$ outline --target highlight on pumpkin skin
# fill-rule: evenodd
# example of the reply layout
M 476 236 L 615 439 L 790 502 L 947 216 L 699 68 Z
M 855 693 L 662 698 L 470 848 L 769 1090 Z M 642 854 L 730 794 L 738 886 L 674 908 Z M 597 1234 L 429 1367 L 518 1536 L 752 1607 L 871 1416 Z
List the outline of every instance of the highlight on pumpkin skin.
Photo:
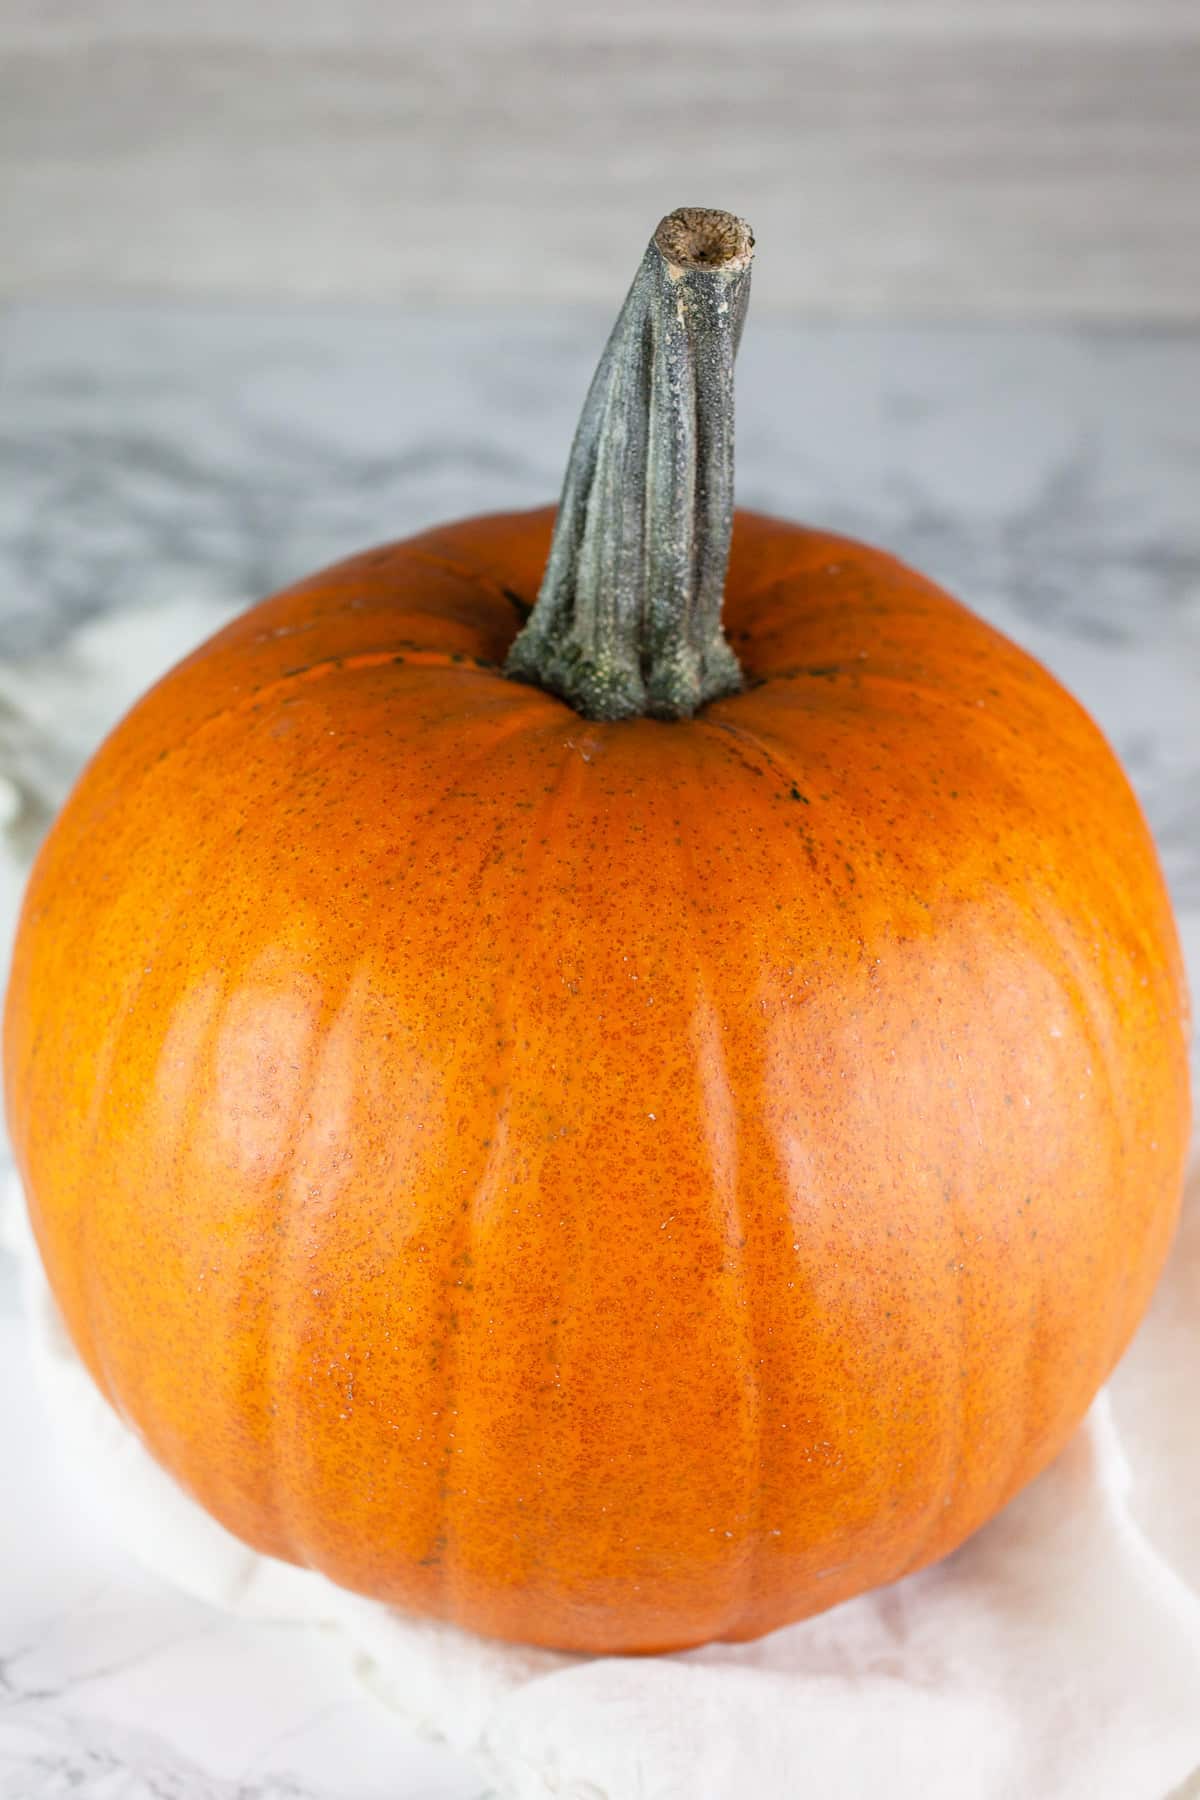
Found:
M 532 615 L 510 650 L 505 673 L 559 695 L 584 716 L 603 721 L 646 715 L 664 719 L 686 719 L 708 701 L 740 690 L 742 671 L 722 629 L 721 616 L 733 518 L 733 366 L 746 313 L 754 238 L 748 224 L 727 211 L 683 207 L 663 218 L 650 242 L 590 386 L 571 451 L 546 570 Z

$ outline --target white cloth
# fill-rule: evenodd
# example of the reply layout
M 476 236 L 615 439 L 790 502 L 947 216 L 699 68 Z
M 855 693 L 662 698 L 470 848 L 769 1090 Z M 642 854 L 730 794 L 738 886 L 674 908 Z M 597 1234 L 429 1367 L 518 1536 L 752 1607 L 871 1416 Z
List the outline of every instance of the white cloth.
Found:
M 946 1563 L 759 1642 L 653 1659 L 576 1658 L 482 1642 L 452 1628 L 414 1621 L 246 1550 L 179 1493 L 97 1395 L 68 1343 L 26 1232 L 19 1201 L 6 1209 L 21 1253 L 35 1354 L 52 1422 L 128 1550 L 168 1580 L 219 1606 L 249 1615 L 329 1621 L 382 1699 L 479 1759 L 502 1793 L 517 1800 L 1033 1800 L 1166 1800 L 1200 1765 L 1200 1434 L 1194 1397 L 1200 1372 L 1200 1180 L 1194 1179 L 1181 1237 L 1151 1313 L 1131 1353 L 1067 1451 L 1023 1496 Z M 19 887 L 21 835 L 0 831 L 0 913 Z M 99 669 L 119 666 L 123 637 L 98 626 L 81 643 Z M 50 705 L 55 672 L 34 690 Z

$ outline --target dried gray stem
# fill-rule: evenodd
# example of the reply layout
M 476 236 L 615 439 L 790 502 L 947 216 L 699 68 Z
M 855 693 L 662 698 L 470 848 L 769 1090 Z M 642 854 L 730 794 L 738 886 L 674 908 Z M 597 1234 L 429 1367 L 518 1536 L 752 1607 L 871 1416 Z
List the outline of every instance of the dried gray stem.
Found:
M 682 208 L 661 221 L 642 262 L 593 379 L 572 447 L 550 552 L 537 604 L 510 652 L 506 673 L 559 694 L 586 717 L 611 720 L 640 715 L 674 719 L 690 716 L 702 703 L 741 687 L 740 667 L 723 634 L 720 617 L 733 516 L 733 365 L 748 302 L 753 239 L 747 226 L 728 212 Z

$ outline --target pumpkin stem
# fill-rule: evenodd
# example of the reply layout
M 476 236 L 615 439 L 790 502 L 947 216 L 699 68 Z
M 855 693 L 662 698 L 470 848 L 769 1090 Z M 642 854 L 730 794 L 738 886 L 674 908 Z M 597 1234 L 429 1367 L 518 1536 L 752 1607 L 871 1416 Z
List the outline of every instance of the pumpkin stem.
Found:
M 546 569 L 535 608 L 510 650 L 505 673 L 559 694 L 587 718 L 611 720 L 640 715 L 685 719 L 706 701 L 741 688 L 741 668 L 722 631 L 721 611 L 733 518 L 733 366 L 748 303 L 753 237 L 745 222 L 726 212 L 686 207 L 666 216 L 655 232 L 592 380 L 571 451 Z

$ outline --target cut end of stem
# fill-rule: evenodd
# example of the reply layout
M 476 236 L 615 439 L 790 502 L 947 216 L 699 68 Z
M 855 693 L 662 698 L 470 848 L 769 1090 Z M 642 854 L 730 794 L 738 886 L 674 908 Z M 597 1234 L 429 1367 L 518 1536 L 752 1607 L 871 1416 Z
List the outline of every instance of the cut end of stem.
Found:
M 748 223 L 731 213 L 715 209 L 686 207 L 676 209 L 661 221 L 654 234 L 654 243 L 669 265 L 681 269 L 741 269 L 750 263 L 754 246 L 754 238 Z

